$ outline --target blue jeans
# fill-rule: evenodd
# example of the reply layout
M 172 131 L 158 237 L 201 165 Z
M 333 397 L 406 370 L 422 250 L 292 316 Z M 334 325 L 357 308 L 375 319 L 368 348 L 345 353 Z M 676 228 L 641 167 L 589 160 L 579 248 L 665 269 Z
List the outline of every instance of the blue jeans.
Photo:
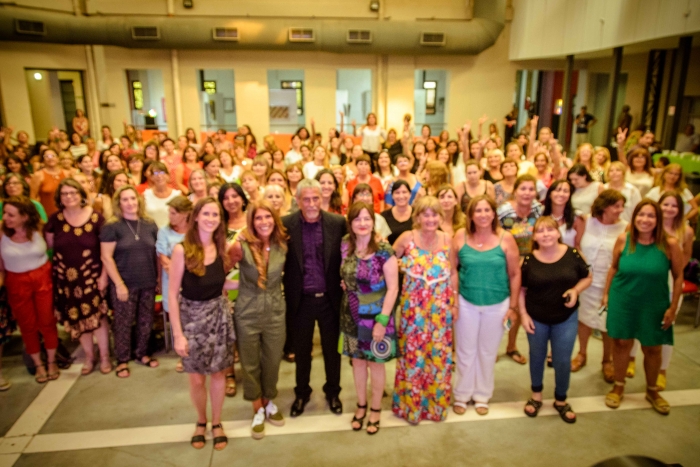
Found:
M 549 342 L 551 341 L 552 353 L 552 360 L 555 372 L 555 400 L 565 402 L 569 386 L 571 365 L 571 358 L 578 330 L 578 309 L 566 321 L 553 325 L 546 324 L 533 320 L 535 329 L 534 334 L 527 334 L 530 351 L 530 371 L 532 392 L 543 392 L 543 377 Z

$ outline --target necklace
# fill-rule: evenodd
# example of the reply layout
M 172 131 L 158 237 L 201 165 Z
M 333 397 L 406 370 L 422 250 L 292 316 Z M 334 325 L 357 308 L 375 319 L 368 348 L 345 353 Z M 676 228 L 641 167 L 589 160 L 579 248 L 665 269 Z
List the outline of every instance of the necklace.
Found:
M 563 219 L 564 215 L 563 214 L 560 216 L 554 216 L 552 213 L 551 217 L 556 221 L 559 222 Z
M 137 219 L 137 224 L 136 231 L 134 231 L 129 222 L 127 219 L 124 219 L 127 226 L 134 236 L 135 241 L 139 241 L 140 238 L 138 232 L 139 232 L 140 224 L 140 219 Z

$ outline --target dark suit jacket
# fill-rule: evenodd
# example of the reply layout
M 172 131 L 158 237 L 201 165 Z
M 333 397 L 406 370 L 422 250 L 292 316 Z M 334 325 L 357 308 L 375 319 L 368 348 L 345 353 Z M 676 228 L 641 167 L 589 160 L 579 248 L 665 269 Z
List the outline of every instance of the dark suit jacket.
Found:
M 281 218 L 289 236 L 288 248 L 284 272 L 284 289 L 287 308 L 287 314 L 293 317 L 297 314 L 303 293 L 303 261 L 301 215 L 301 210 Z M 347 230 L 346 219 L 342 216 L 322 211 L 324 260 L 324 264 L 326 284 L 326 292 L 334 310 L 339 311 L 343 292 L 340 286 L 341 242 Z

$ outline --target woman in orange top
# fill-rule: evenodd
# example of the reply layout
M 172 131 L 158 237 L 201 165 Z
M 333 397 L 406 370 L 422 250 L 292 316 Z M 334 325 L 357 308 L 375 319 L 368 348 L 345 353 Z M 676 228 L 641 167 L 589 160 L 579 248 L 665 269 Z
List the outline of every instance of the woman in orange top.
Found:
M 59 184 L 67 176 L 59 166 L 59 161 L 57 153 L 52 149 L 46 149 L 42 155 L 44 167 L 36 172 L 32 177 L 30 184 L 30 192 L 31 198 L 40 202 L 49 217 L 58 210 L 54 200 L 54 194 Z

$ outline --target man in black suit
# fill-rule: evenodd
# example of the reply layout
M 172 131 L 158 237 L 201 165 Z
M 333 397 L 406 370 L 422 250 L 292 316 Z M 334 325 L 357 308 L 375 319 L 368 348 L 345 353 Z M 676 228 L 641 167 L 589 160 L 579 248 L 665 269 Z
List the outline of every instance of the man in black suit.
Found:
M 288 249 L 284 277 L 285 296 L 287 309 L 287 324 L 291 329 L 292 344 L 296 357 L 296 398 L 292 406 L 290 416 L 295 417 L 302 414 L 312 391 L 310 386 L 311 356 L 315 323 L 319 324 L 326 377 L 326 383 L 323 388 L 331 410 L 335 414 L 342 414 L 342 404 L 339 398 L 341 357 L 338 351 L 340 306 L 342 295 L 340 272 L 341 256 L 340 243 L 347 230 L 345 217 L 321 211 L 321 188 L 318 181 L 305 179 L 298 183 L 296 197 L 300 210 L 281 219 L 289 235 Z

